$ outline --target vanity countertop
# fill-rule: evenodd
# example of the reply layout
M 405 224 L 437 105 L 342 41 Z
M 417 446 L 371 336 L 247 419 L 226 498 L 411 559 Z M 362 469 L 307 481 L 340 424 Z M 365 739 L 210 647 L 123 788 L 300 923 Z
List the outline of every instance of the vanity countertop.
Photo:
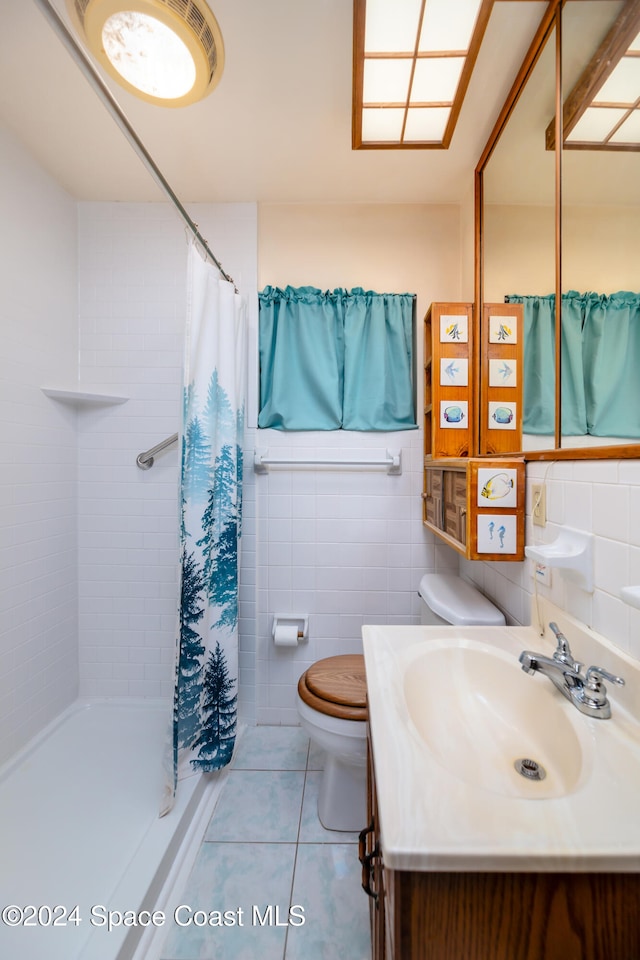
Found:
M 380 828 L 385 865 L 390 869 L 439 871 L 640 872 L 640 663 L 549 603 L 540 600 L 541 622 L 556 621 L 569 639 L 575 657 L 587 665 L 596 664 L 625 679 L 625 687 L 606 683 L 613 714 L 607 721 L 584 716 L 541 675 L 525 675 L 517 659 L 524 648 L 551 656 L 556 644 L 547 628 L 544 638 L 537 627 L 364 626 L 363 637 Z M 549 775 L 541 782 L 529 781 L 514 771 L 522 736 L 521 757 L 536 749 Z

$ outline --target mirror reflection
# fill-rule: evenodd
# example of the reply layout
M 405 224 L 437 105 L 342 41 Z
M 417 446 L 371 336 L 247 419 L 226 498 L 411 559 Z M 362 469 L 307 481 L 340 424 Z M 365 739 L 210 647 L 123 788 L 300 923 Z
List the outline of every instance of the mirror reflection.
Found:
M 553 30 L 483 173 L 484 199 L 484 303 L 499 303 L 512 296 L 519 301 L 526 297 L 524 335 L 525 339 L 523 409 L 523 449 L 553 448 L 555 444 L 554 361 L 554 334 L 550 326 L 541 336 L 537 320 L 540 309 L 549 311 L 549 297 L 555 289 L 555 164 L 553 151 L 545 150 L 544 130 L 554 113 L 555 95 L 555 32 Z M 546 376 L 542 379 L 531 366 L 533 357 L 531 343 L 538 340 L 537 354 L 545 353 Z
M 640 156 L 637 149 L 592 149 L 577 144 L 575 133 L 570 148 L 563 149 L 562 204 L 562 446 L 579 447 L 640 443 L 640 281 Z M 555 36 L 551 36 L 484 171 L 484 302 L 499 302 L 512 297 L 524 303 L 525 337 L 523 425 L 523 450 L 554 449 L 555 314 L 554 153 L 545 147 L 545 132 L 555 115 Z M 618 33 L 629 8 L 640 5 L 619 0 L 573 0 L 563 8 L 563 99 L 570 95 L 614 25 Z M 608 96 L 622 97 L 621 91 L 608 92 Z
M 562 369 L 562 446 L 586 446 L 640 441 L 640 262 L 640 154 L 637 149 L 579 149 L 576 133 L 569 133 L 563 151 L 562 234 L 562 325 L 569 361 Z M 622 35 L 630 8 L 636 7 L 636 22 L 631 24 L 631 35 L 635 39 L 639 29 L 640 5 L 614 0 L 579 0 L 566 4 L 563 11 L 563 100 L 567 100 L 578 86 L 584 87 L 594 60 L 602 59 L 601 45 L 614 35 Z M 595 101 L 612 107 L 591 108 L 583 117 L 596 113 L 589 136 L 597 134 L 598 114 L 602 114 L 605 125 L 609 123 L 608 115 L 613 112 L 615 121 L 624 119 L 623 101 L 626 92 L 605 81 Z M 640 94 L 640 82 L 634 92 L 635 100 Z M 635 66 L 639 75 L 640 61 L 636 57 Z M 618 137 L 626 136 L 621 125 Z M 623 48 L 629 46 L 622 36 Z

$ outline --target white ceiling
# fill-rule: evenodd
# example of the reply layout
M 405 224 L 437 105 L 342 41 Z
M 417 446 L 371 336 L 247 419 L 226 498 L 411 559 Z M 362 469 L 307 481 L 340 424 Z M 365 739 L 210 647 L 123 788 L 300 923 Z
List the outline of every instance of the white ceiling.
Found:
M 540 0 L 497 0 L 450 149 L 351 151 L 352 5 L 351 0 L 208 0 L 223 32 L 226 62 L 223 77 L 211 95 L 199 104 L 173 111 L 143 103 L 104 77 L 137 133 L 183 203 L 195 201 L 328 202 L 457 202 L 471 194 L 473 171 L 546 4 Z M 36 5 L 35 0 L 0 0 L 0 121 L 7 125 L 69 193 L 80 199 L 137 201 L 158 200 L 161 192 Z M 54 0 L 56 9 L 69 23 L 63 0 Z

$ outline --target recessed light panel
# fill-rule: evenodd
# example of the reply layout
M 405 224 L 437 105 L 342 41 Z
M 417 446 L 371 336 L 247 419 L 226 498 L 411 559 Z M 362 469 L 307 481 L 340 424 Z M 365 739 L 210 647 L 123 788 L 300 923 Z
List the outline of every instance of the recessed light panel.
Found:
M 425 0 L 354 0 L 354 87 L 353 144 L 354 148 L 382 146 L 446 148 L 449 144 L 475 59 L 494 0 Z M 390 112 L 388 123 L 380 114 Z M 416 111 L 427 107 L 430 115 Z M 398 123 L 398 109 L 404 112 Z

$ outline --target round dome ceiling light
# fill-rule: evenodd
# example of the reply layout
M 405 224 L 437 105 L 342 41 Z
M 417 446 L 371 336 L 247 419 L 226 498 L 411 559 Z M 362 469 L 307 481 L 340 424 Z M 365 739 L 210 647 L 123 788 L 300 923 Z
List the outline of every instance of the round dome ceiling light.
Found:
M 223 41 L 217 21 L 204 0 L 65 0 L 76 25 L 84 36 L 91 52 L 114 79 L 132 93 L 154 104 L 171 107 L 185 106 L 203 98 L 213 90 L 220 78 L 224 63 Z

